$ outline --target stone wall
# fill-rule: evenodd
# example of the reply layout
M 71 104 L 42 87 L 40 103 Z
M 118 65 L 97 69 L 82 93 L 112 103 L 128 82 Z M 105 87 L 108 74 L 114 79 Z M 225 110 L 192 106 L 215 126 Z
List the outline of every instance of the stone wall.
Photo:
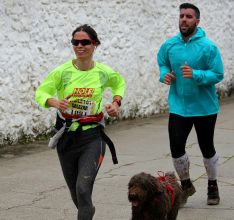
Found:
M 96 51 L 95 59 L 108 65 L 123 74 L 127 83 L 126 95 L 123 104 L 121 118 L 146 116 L 163 112 L 167 107 L 167 95 L 168 87 L 158 82 L 159 73 L 156 61 L 156 54 L 160 46 L 167 38 L 178 33 L 178 5 L 184 1 L 176 0 L 163 1 L 159 0 L 19 0 L 0 0 L 0 28 L 0 67 L 0 145 L 15 143 L 22 137 L 34 138 L 39 134 L 45 133 L 52 127 L 54 120 L 54 111 L 40 108 L 34 101 L 34 91 L 40 82 L 53 68 L 74 57 L 70 41 L 72 31 L 81 24 L 88 23 L 96 29 L 102 44 Z M 234 0 L 214 0 L 199 1 L 190 1 L 201 9 L 201 19 L 200 26 L 204 28 L 208 37 L 217 43 L 223 58 L 225 69 L 225 79 L 217 86 L 220 93 L 225 95 L 233 89 L 234 85 L 233 33 L 234 29 Z M 108 93 L 105 98 L 106 102 L 110 99 Z

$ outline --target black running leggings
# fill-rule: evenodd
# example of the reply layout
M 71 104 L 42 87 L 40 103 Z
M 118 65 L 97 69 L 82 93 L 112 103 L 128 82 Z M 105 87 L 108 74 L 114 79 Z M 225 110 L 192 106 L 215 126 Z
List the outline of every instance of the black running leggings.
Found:
M 87 131 L 73 132 L 65 132 L 59 141 L 57 148 L 57 150 L 60 162 L 65 179 L 70 191 L 72 199 L 78 210 L 78 220 L 92 220 L 94 215 L 95 209 L 93 205 L 91 195 L 92 197 L 93 186 L 95 179 L 103 158 L 105 153 L 106 144 L 103 141 L 101 137 L 101 127 L 89 129 Z
M 214 156 L 216 152 L 215 150 L 213 141 L 214 137 L 214 132 L 217 116 L 217 114 L 206 116 L 186 117 L 182 117 L 182 116 L 170 113 L 168 126 L 170 145 L 171 153 L 173 158 L 178 158 L 184 155 L 185 153 L 185 148 L 187 139 L 190 132 L 193 126 L 194 125 L 197 136 L 200 149 L 202 153 L 203 157 L 208 159 Z

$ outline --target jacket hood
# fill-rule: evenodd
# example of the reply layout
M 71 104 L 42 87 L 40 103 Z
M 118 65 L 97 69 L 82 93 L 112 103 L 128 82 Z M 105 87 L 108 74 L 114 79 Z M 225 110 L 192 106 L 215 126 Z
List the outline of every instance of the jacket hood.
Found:
M 197 31 L 196 32 L 194 36 L 193 34 L 193 36 L 189 38 L 189 41 L 203 37 L 207 36 L 206 35 L 205 32 L 201 27 L 197 27 Z M 182 40 L 183 38 L 182 39 L 182 35 L 180 32 L 177 36 Z

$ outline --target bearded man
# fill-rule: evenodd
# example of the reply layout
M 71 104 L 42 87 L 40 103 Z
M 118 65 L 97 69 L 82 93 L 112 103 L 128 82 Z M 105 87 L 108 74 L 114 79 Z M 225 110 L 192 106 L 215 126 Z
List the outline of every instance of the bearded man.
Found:
M 188 135 L 194 125 L 199 145 L 203 158 L 204 164 L 208 178 L 208 190 L 207 205 L 218 205 L 220 200 L 217 179 L 218 155 L 216 152 L 213 141 L 214 137 L 214 132 L 217 116 L 219 112 L 219 103 L 217 98 L 215 85 L 223 79 L 224 72 L 221 57 L 217 46 L 210 40 L 206 36 L 205 32 L 198 26 L 200 19 L 200 11 L 195 5 L 188 3 L 182 3 L 179 8 L 180 13 L 179 18 L 179 25 L 180 33 L 166 41 L 161 47 L 157 55 L 157 59 L 160 71 L 160 82 L 170 86 L 168 99 L 169 109 L 169 118 L 168 127 L 171 153 L 174 166 L 177 173 L 180 179 L 182 187 L 188 197 L 194 194 L 196 190 L 190 178 L 189 170 L 190 164 L 189 158 L 185 148 Z

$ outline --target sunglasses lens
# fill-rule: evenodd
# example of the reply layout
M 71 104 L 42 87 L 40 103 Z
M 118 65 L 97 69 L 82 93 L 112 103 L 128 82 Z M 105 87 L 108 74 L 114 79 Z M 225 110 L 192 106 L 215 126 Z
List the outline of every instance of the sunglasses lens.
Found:
M 77 46 L 80 44 L 83 46 L 90 45 L 92 44 L 92 41 L 88 39 L 84 39 L 80 40 L 72 39 L 71 41 L 72 45 Z
M 78 45 L 75 39 L 72 39 L 71 42 L 72 45 L 77 46 Z
M 81 44 L 81 45 L 86 46 L 87 45 L 91 45 L 92 42 L 90 40 L 86 39 L 82 40 L 80 40 Z

